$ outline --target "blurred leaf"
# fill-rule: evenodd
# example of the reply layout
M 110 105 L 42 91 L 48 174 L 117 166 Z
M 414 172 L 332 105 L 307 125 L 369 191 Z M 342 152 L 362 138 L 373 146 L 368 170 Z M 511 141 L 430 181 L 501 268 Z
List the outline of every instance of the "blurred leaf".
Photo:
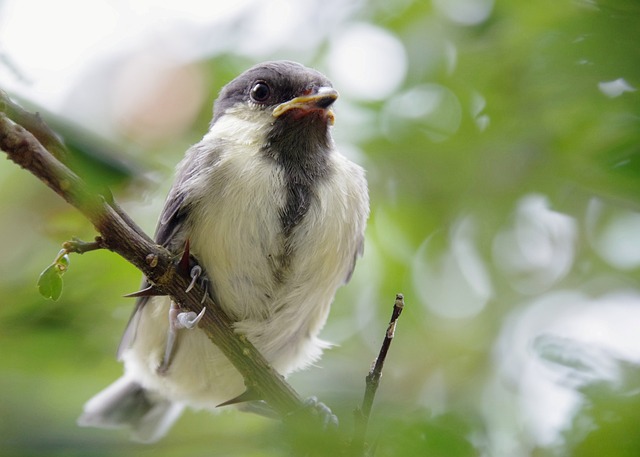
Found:
M 640 418 L 640 365 L 618 360 L 619 365 L 623 368 L 622 386 L 620 380 L 592 382 L 580 389 L 584 400 L 581 407 L 575 414 L 571 426 L 565 433 L 567 455 L 571 455 L 575 457 L 594 457 L 608 455 L 619 457 L 635 457 L 640 455 L 640 436 L 638 429 Z
M 375 438 L 376 457 L 408 456 L 449 457 L 472 457 L 479 456 L 480 452 L 473 446 L 468 437 L 472 428 L 467 419 L 450 413 L 431 418 L 429 413 L 424 410 L 423 414 L 416 414 L 385 424 L 385 431 Z
M 61 272 L 59 265 L 55 263 L 45 269 L 40 275 L 37 284 L 40 294 L 44 297 L 57 301 L 61 295 L 63 285 L 62 276 L 63 272 Z
M 12 93 L 12 98 L 31 111 L 39 113 L 47 124 L 57 133 L 69 151 L 68 166 L 89 184 L 100 191 L 105 187 L 123 185 L 140 178 L 144 171 L 140 164 L 134 161 L 131 154 L 126 153 L 125 149 L 131 149 L 132 145 L 124 146 L 93 132 L 86 127 L 72 121 L 59 114 L 54 114 L 33 101 L 23 99 Z

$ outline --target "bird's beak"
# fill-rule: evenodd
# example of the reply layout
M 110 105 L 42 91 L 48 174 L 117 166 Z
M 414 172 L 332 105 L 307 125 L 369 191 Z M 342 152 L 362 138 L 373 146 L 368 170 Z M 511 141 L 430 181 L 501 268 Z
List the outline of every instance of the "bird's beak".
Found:
M 276 106 L 272 113 L 274 117 L 278 118 L 285 113 L 292 110 L 300 110 L 303 115 L 307 113 L 323 111 L 328 121 L 332 125 L 334 121 L 334 116 L 333 112 L 330 108 L 338 97 L 338 92 L 334 89 L 330 87 L 321 87 L 311 94 L 300 96 Z

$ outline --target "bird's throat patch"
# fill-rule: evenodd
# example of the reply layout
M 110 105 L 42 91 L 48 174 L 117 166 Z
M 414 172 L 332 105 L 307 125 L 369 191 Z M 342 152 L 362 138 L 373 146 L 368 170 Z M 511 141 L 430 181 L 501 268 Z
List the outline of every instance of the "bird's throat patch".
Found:
M 267 141 L 262 149 L 265 156 L 274 161 L 281 170 L 283 175 L 285 197 L 285 201 L 280 213 L 280 219 L 283 235 L 288 239 L 293 231 L 303 220 L 317 197 L 316 190 L 319 183 L 330 174 L 329 157 L 331 150 L 331 144 L 326 123 L 320 122 L 309 115 L 292 123 L 290 119 L 285 122 L 277 122 L 267 136 Z

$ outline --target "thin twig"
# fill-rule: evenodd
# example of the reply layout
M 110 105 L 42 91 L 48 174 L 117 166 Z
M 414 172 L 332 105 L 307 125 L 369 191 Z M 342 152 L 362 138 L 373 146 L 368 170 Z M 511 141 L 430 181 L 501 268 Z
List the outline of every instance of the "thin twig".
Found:
M 103 239 L 98 235 L 93 242 L 85 242 L 76 238 L 69 241 L 65 241 L 62 245 L 62 247 L 67 253 L 71 253 L 84 254 L 84 253 L 106 248 Z
M 366 377 L 366 386 L 363 401 L 361 407 L 355 411 L 355 425 L 354 436 L 351 447 L 352 455 L 357 456 L 364 455 L 365 442 L 365 438 L 372 407 L 380 381 L 385 360 L 390 346 L 395 334 L 396 324 L 399 317 L 404 307 L 404 299 L 403 294 L 397 294 L 394 304 L 391 318 L 381 347 L 378 356 L 374 362 L 370 371 Z

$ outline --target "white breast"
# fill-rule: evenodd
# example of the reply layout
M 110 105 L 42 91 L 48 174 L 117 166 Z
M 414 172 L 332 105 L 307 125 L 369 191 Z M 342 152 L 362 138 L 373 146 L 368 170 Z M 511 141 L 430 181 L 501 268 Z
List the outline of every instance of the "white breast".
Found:
M 190 236 L 193 251 L 207 271 L 217 298 L 222 306 L 239 321 L 237 328 L 247 335 L 269 359 L 284 372 L 319 357 L 321 343 L 314 338 L 324 324 L 336 290 L 347 277 L 366 219 L 366 190 L 362 170 L 336 154 L 330 162 L 330 177 L 319 184 L 309 210 L 300 225 L 295 228 L 289 240 L 285 239 L 281 231 L 280 213 L 286 201 L 283 171 L 252 148 L 239 145 L 222 157 L 210 177 L 211 195 L 219 196 L 202 202 L 199 208 L 203 215 Z M 276 276 L 285 249 L 285 240 L 293 253 L 283 277 Z

